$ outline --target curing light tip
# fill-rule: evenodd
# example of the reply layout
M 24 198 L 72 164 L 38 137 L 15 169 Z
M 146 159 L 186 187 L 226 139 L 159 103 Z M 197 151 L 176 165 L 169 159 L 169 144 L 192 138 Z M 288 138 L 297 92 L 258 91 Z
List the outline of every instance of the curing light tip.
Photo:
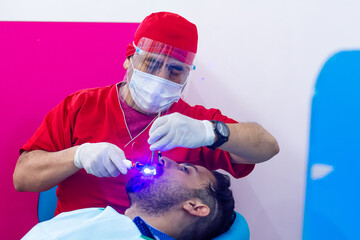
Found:
M 147 176 L 152 175 L 156 175 L 157 172 L 155 167 L 153 166 L 145 166 L 141 171 L 142 174 Z

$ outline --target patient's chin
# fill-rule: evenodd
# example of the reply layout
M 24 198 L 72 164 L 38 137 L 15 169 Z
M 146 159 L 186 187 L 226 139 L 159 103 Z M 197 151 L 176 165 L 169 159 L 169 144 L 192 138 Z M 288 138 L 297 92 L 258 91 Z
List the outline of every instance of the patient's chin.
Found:
M 135 193 L 147 188 L 154 183 L 154 181 L 156 177 L 151 175 L 147 176 L 145 176 L 141 174 L 138 174 L 129 179 L 129 180 L 126 185 L 126 191 L 129 193 Z

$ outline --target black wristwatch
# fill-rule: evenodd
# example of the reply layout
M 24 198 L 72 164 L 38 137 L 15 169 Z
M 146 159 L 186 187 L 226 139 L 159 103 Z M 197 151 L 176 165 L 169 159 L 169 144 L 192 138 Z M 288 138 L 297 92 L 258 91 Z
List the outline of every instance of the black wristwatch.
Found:
M 217 138 L 216 140 L 212 145 L 208 146 L 207 147 L 213 150 L 228 141 L 230 133 L 230 131 L 227 125 L 223 122 L 214 120 L 210 120 L 213 124 L 215 135 L 216 133 Z

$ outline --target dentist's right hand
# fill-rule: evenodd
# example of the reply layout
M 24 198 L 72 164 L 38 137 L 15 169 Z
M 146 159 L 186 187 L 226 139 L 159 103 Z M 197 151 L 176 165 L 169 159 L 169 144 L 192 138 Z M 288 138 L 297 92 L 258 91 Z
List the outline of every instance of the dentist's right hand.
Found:
M 105 142 L 98 143 L 85 143 L 79 146 L 75 153 L 74 162 L 75 166 L 80 169 L 84 168 L 88 174 L 94 175 L 98 177 L 117 177 L 120 173 L 127 174 L 127 169 L 131 169 L 131 162 L 125 158 L 124 152 L 120 148 L 113 144 Z

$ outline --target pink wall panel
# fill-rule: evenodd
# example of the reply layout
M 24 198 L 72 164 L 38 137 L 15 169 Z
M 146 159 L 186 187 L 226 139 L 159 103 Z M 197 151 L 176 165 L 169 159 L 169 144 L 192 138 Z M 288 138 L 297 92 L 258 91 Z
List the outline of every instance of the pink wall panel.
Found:
M 34 132 L 41 122 L 45 114 L 67 95 L 80 89 L 113 84 L 122 80 L 124 72 L 122 65 L 125 58 L 126 45 L 132 41 L 132 37 L 138 25 L 137 23 L 74 23 L 44 22 L 0 22 L 0 104 L 1 108 L 0 129 L 0 183 L 1 189 L 0 208 L 0 239 L 19 239 L 33 226 L 37 223 L 37 193 L 20 193 L 15 191 L 12 180 L 12 175 L 18 156 L 18 150 Z

